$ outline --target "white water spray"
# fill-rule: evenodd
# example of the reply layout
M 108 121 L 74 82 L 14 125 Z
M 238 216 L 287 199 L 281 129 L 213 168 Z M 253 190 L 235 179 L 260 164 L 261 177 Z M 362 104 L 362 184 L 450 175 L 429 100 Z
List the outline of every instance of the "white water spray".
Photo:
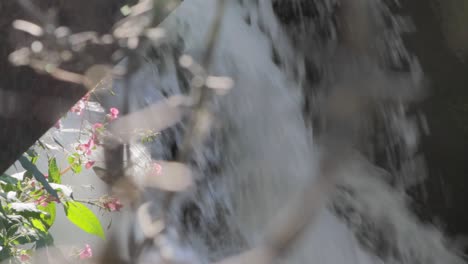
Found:
M 189 232 L 187 245 L 202 259 L 220 259 L 227 254 L 256 245 L 264 234 L 265 227 L 275 214 L 308 179 L 317 177 L 319 150 L 312 138 L 313 133 L 306 125 L 301 105 L 303 95 L 299 86 L 302 80 L 292 80 L 292 67 L 296 67 L 300 77 L 303 70 L 302 61 L 294 54 L 293 49 L 275 16 L 269 0 L 262 0 L 241 5 L 238 1 L 230 1 L 227 6 L 210 73 L 216 75 L 225 75 L 233 78 L 236 86 L 225 96 L 215 100 L 214 112 L 217 119 L 210 146 L 195 150 L 195 160 L 203 177 L 202 184 L 197 192 L 187 194 L 178 200 L 180 207 L 189 200 L 196 204 L 202 215 L 199 220 L 202 227 Z M 440 232 L 432 228 L 422 226 L 406 207 L 403 193 L 395 191 L 384 183 L 379 175 L 381 171 L 364 159 L 356 155 L 352 162 L 348 162 L 340 172 L 344 181 L 343 185 L 350 189 L 353 195 L 337 195 L 337 204 L 341 202 L 350 206 L 364 219 L 351 219 L 351 227 L 363 228 L 362 222 L 370 223 L 385 236 L 392 253 L 382 256 L 359 243 L 354 234 L 353 230 L 327 208 L 323 209 L 317 221 L 307 229 L 300 240 L 282 261 L 286 263 L 374 264 L 381 263 L 463 263 L 460 258 L 447 249 Z M 175 46 L 182 38 L 183 52 L 199 60 L 205 46 L 209 27 L 214 18 L 215 0 L 186 0 L 163 24 Z M 170 55 L 162 55 L 164 72 L 159 66 L 151 65 L 134 77 L 136 83 L 141 83 L 134 88 L 136 97 L 153 98 L 142 103 L 140 107 L 162 98 L 162 94 L 178 94 L 184 91 L 179 82 L 175 65 L 177 61 Z M 211 234 L 203 234 L 205 222 L 214 221 L 218 203 L 228 211 L 227 216 L 228 228 L 240 233 L 242 244 L 237 244 L 230 236 L 231 232 L 225 229 L 226 235 L 218 234 L 216 239 L 221 238 L 232 242 L 212 247 L 205 244 Z M 167 137 L 162 137 L 153 144 L 151 153 L 158 158 L 168 155 Z M 271 60 L 272 48 L 278 51 L 284 63 L 282 69 Z M 181 128 L 171 129 L 172 140 L 180 146 Z M 217 172 L 208 173 L 211 162 L 221 167 Z M 180 210 L 174 208 L 174 220 L 180 217 Z M 249 16 L 249 23 L 244 19 Z

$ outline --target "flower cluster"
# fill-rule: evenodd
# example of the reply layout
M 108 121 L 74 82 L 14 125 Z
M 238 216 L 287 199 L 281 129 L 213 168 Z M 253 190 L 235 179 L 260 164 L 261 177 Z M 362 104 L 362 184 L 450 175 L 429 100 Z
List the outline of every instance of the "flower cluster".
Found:
M 84 250 L 83 248 L 79 253 L 79 259 L 83 260 L 86 259 L 91 258 L 93 255 L 92 250 L 89 244 L 85 244 Z
M 0 209 L 5 215 L 12 216 L 2 220 L 6 226 L 21 226 L 7 231 L 11 233 L 11 238 L 0 245 L 0 263 L 11 256 L 19 263 L 31 263 L 33 249 L 25 249 L 26 244 L 40 244 L 45 242 L 41 239 L 52 236 L 49 231 L 55 221 L 55 213 L 58 207 L 63 207 L 68 220 L 83 230 L 104 239 L 105 233 L 99 218 L 86 205 L 92 205 L 110 212 L 120 211 L 124 205 L 117 197 L 106 196 L 96 199 L 77 199 L 72 196 L 73 190 L 68 186 L 62 184 L 62 176 L 70 170 L 77 174 L 81 172 L 83 167 L 89 169 L 93 167 L 96 162 L 93 157 L 93 152 L 102 144 L 99 140 L 105 131 L 107 125 L 114 120 L 119 117 L 119 110 L 115 108 L 110 108 L 101 123 L 94 123 L 86 130 L 88 136 L 75 147 L 76 151 L 70 154 L 67 159 L 69 166 L 61 171 L 57 158 L 53 157 L 56 153 L 49 153 L 50 150 L 65 150 L 62 144 L 55 139 L 54 143 L 48 143 L 49 137 L 45 137 L 39 141 L 21 157 L 20 163 L 24 171 L 10 175 L 5 174 L 0 177 L 0 192 L 4 198 L 5 202 L 0 204 Z M 75 251 L 70 257 L 82 260 L 92 258 L 93 254 L 91 246 L 87 244 L 83 248 Z M 82 98 L 71 108 L 70 112 L 82 115 L 89 99 L 89 93 Z M 39 148 L 47 153 L 48 161 L 48 166 L 43 173 L 41 168 L 38 168 L 39 153 L 35 149 Z M 60 130 L 62 126 L 61 119 L 53 126 Z M 6 230 L 0 228 L 0 230 L 6 234 Z
M 102 203 L 104 208 L 105 208 L 111 212 L 118 211 L 123 207 L 123 205 L 119 199 L 115 197 L 106 197 L 102 199 L 103 201 Z
M 78 101 L 70 110 L 70 112 L 76 113 L 77 115 L 81 115 L 86 107 L 86 105 L 89 99 L 90 95 L 90 93 L 88 93 Z
M 153 162 L 152 165 L 153 172 L 157 175 L 160 175 L 162 172 L 162 167 L 159 163 L 155 162 Z
M 40 196 L 34 203 L 37 205 L 44 206 L 44 207 L 48 205 L 49 203 L 54 202 L 60 203 L 60 200 L 55 197 L 54 197 L 49 194 L 47 194 Z
M 99 122 L 92 125 L 90 132 L 90 136 L 87 142 L 78 145 L 77 150 L 81 152 L 81 156 L 86 160 L 85 167 L 86 169 L 90 169 L 95 165 L 95 161 L 89 158 L 98 145 L 100 147 L 99 136 L 104 130 L 107 123 L 99 123 Z M 106 116 L 109 121 L 116 119 L 119 115 L 119 110 L 116 108 L 109 108 L 109 112 Z
M 109 120 L 110 121 L 111 121 L 117 118 L 119 114 L 119 110 L 116 108 L 110 108 L 110 114 L 107 115 L 107 116 Z

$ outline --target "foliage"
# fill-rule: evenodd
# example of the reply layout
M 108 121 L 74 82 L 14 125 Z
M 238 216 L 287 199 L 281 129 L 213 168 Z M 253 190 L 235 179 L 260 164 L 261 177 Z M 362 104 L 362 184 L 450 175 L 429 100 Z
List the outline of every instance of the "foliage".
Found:
M 56 157 L 51 156 L 49 152 L 50 147 L 40 140 L 18 160 L 24 171 L 10 175 L 6 174 L 0 175 L 0 261 L 8 259 L 18 262 L 29 262 L 31 254 L 37 249 L 53 245 L 54 241 L 49 229 L 55 224 L 57 207 L 62 207 L 69 221 L 85 232 L 105 239 L 105 233 L 99 218 L 85 204 L 91 205 L 110 212 L 119 211 L 122 205 L 117 198 L 104 196 L 99 199 L 78 200 L 73 197 L 73 191 L 71 187 L 62 184 L 62 176 L 70 172 L 77 174 L 81 173 L 83 168 L 90 169 L 95 163 L 89 156 L 100 145 L 98 137 L 100 133 L 104 133 L 107 122 L 118 117 L 118 110 L 113 108 L 106 117 L 107 121 L 103 124 L 97 123 L 87 130 L 89 134 L 86 143 L 78 143 L 74 153 L 69 153 L 59 142 L 55 142 L 62 147 L 60 153 L 68 162 L 68 167 L 61 171 Z M 46 153 L 48 160 L 48 166 L 43 170 L 37 166 L 39 156 L 38 147 Z M 90 246 L 86 245 L 84 249 L 77 253 L 75 257 L 79 259 L 83 259 L 93 256 Z M 80 115 L 86 104 L 88 95 L 70 110 L 75 113 Z M 61 124 L 55 127 L 61 130 Z
M 161 28 L 156 27 L 164 18 L 180 1 L 166 0 L 162 1 L 140 0 L 135 6 L 124 6 L 121 10 L 124 17 L 114 24 L 112 31 L 104 34 L 90 31 L 74 32 L 70 28 L 57 24 L 59 12 L 43 12 L 30 0 L 23 0 L 18 2 L 31 16 L 39 19 L 33 22 L 20 19 L 13 21 L 12 28 L 29 36 L 21 46 L 9 55 L 9 61 L 15 66 L 28 66 L 38 72 L 44 73 L 63 81 L 82 85 L 92 91 L 105 79 L 116 74 L 128 79 L 140 67 L 139 50 L 146 50 L 151 47 L 156 48 L 166 39 L 166 32 Z M 56 206 L 62 206 L 69 220 L 84 231 L 104 238 L 104 232 L 98 219 L 84 204 L 90 204 L 109 211 L 119 211 L 122 206 L 119 200 L 113 197 L 103 197 L 93 200 L 78 200 L 73 197 L 71 188 L 61 184 L 61 177 L 67 172 L 80 173 L 85 169 L 103 170 L 94 166 L 96 162 L 92 154 L 96 148 L 101 146 L 99 138 L 105 131 L 107 123 L 119 117 L 119 109 L 111 108 L 105 122 L 95 124 L 88 130 L 89 136 L 85 142 L 79 142 L 71 154 L 64 151 L 69 166 L 61 172 L 56 159 L 49 159 L 47 176 L 36 167 L 37 155 L 32 155 L 28 158 L 23 157 L 20 162 L 29 178 L 43 192 L 29 199 L 29 204 L 23 201 L 18 208 L 27 209 L 38 216 L 33 219 L 29 215 L 30 229 L 35 232 L 41 232 L 49 236 L 48 229 L 54 223 Z M 182 117 L 182 102 L 171 100 L 159 106 L 158 116 L 151 118 L 157 120 L 144 126 L 142 143 L 149 143 L 155 139 L 157 132 L 178 122 Z M 187 166 L 172 166 L 180 173 L 179 177 L 173 177 L 180 183 L 174 184 L 169 178 L 164 180 L 153 180 L 153 187 L 164 188 L 170 187 L 169 192 L 186 188 L 192 181 Z M 27 255 L 32 251 L 14 251 L 27 247 L 31 250 L 47 243 L 40 243 L 36 240 L 30 243 L 16 244 L 4 244 L 9 250 L 5 256 L 15 256 L 21 262 L 28 261 Z M 70 112 L 81 115 L 89 98 L 89 94 L 71 108 Z M 88 244 L 84 249 L 75 255 L 81 260 L 92 256 L 91 248 Z M 108 65 L 113 65 L 128 57 L 128 62 L 124 71 L 113 69 Z M 119 123 L 125 127 L 124 132 L 131 128 L 129 121 L 131 115 Z M 11 201 L 5 200 L 5 208 L 9 208 Z M 213 50 L 214 41 L 210 41 L 209 51 Z M 195 64 L 186 66 L 193 70 L 199 64 Z M 172 115 L 166 116 L 164 110 L 171 110 Z M 195 71 L 196 75 L 208 75 L 204 72 Z M 37 145 L 42 148 L 48 148 L 39 141 Z M 61 130 L 61 124 L 59 120 L 55 127 Z M 219 25 L 221 15 L 216 19 L 215 24 Z M 130 131 L 127 136 L 132 137 L 135 131 Z M 213 32 L 217 32 L 220 27 L 214 27 Z M 128 109 L 124 108 L 124 114 L 128 115 Z M 164 172 L 168 173 L 172 170 L 168 167 Z M 18 210 L 13 212 L 14 215 L 19 214 Z M 216 33 L 209 39 L 215 39 Z M 5 194 L 9 191 L 1 189 Z M 113 129 L 114 133 L 120 129 Z M 151 112 L 156 112 L 150 107 Z M 48 243 L 52 243 L 50 238 Z
M 81 203 L 74 201 L 67 201 L 64 206 L 67 218 L 74 224 L 86 232 L 100 237 L 103 239 L 105 239 L 104 231 L 98 219 L 91 210 Z

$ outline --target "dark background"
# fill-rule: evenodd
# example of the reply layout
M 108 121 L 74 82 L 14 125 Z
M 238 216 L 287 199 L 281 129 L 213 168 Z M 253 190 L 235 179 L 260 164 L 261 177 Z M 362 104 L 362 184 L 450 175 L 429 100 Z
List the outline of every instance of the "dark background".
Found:
M 465 204 L 468 200 L 468 89 L 468 66 L 465 60 L 467 56 L 464 50 L 468 48 L 466 38 L 468 31 L 468 13 L 466 7 L 466 1 L 451 0 L 447 1 L 429 0 L 404 0 L 403 4 L 404 12 L 410 16 L 415 24 L 417 31 L 406 37 L 406 43 L 411 52 L 417 56 L 429 81 L 429 95 L 420 105 L 427 118 L 430 134 L 423 137 L 421 149 L 426 158 L 429 174 L 422 191 L 414 191 L 413 196 L 420 213 L 427 221 L 437 224 L 451 235 L 468 235 L 468 211 Z

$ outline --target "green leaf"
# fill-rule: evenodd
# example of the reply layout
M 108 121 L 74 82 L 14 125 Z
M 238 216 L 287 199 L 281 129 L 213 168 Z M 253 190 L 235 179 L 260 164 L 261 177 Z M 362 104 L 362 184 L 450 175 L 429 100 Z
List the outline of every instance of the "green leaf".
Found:
M 23 216 L 30 221 L 31 225 L 34 229 L 38 230 L 46 234 L 54 222 L 55 221 L 56 211 L 56 206 L 54 203 L 50 203 L 46 206 L 42 206 L 38 205 L 37 207 L 38 211 L 37 210 L 38 214 L 36 214 L 36 211 L 32 212 L 22 212 Z
M 105 240 L 104 232 L 101 224 L 99 220 L 95 214 L 87 207 L 81 203 L 73 201 L 65 202 L 65 213 L 68 219 L 74 224 L 81 229 L 86 232 L 97 236 Z
M 12 224 L 7 230 L 6 236 L 9 237 L 11 237 L 15 235 L 18 231 L 21 225 L 20 223 L 14 223 L 16 224 Z
M 35 190 L 29 193 L 30 196 L 36 200 L 41 196 L 44 195 L 44 190 L 40 189 L 39 190 Z
M 33 227 L 43 232 L 47 232 L 47 228 L 48 229 L 44 223 L 39 219 L 33 218 L 32 220 L 31 218 L 31 223 Z
M 45 177 L 34 164 L 29 161 L 24 155 L 19 158 L 19 161 L 25 170 L 31 172 L 35 179 L 40 182 L 47 191 L 49 193 L 56 198 L 59 199 L 57 192 L 52 188 Z
M 39 157 L 39 155 L 35 150 L 31 148 L 32 149 L 30 149 L 26 152 L 31 159 L 31 163 L 35 165 Z
M 52 246 L 54 242 L 52 235 L 49 233 L 43 233 L 45 234 L 40 234 L 40 238 L 36 243 L 36 250 L 47 246 Z
M 21 236 L 14 240 L 13 244 L 14 243 L 18 245 L 23 245 L 31 243 L 36 241 L 40 239 L 39 234 L 42 232 L 32 230 L 28 230 L 24 232 L 20 232 Z
M 56 159 L 54 158 L 52 158 L 49 160 L 48 169 L 49 180 L 54 183 L 61 183 L 61 180 L 60 171 L 57 165 Z
M 18 180 L 14 178 L 9 175 L 5 174 L 4 174 L 0 176 L 0 182 L 5 184 L 14 185 L 18 182 Z
M 39 218 L 43 221 L 47 228 L 48 229 L 52 226 L 55 221 L 56 213 L 56 204 L 54 203 L 50 203 L 46 206 L 42 206 L 38 205 L 37 208 L 44 212 L 45 212 L 45 214 L 41 214 Z
M 35 165 L 37 163 L 39 156 L 36 156 L 31 158 L 31 163 Z
M 73 172 L 77 174 L 81 173 L 82 169 L 82 168 L 81 164 L 76 163 L 71 166 Z
M 3 246 L 2 244 L 3 248 L 4 249 L 0 250 L 0 261 L 2 261 L 2 262 L 8 259 L 10 259 L 10 258 L 12 254 L 11 250 L 13 249 L 9 246 L 5 246 L 7 245 Z
M 75 157 L 73 156 L 69 156 L 67 159 L 68 163 L 71 165 L 73 165 L 75 162 Z
M 0 211 L 1 215 L 5 218 L 3 219 L 7 219 L 7 215 L 4 208 L 3 209 L 3 205 L 0 201 Z

